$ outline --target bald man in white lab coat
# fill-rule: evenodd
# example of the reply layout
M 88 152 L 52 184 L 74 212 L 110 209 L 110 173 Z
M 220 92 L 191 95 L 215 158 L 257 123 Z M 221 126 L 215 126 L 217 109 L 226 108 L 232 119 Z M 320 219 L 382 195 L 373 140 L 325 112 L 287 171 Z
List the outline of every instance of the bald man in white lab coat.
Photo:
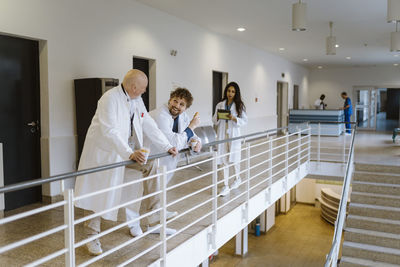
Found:
M 98 102 L 97 109 L 87 133 L 78 169 L 85 169 L 118 162 L 130 159 L 142 164 L 146 161 L 145 155 L 140 150 L 143 146 L 143 136 L 150 138 L 159 149 L 176 156 L 178 151 L 169 142 L 146 111 L 141 95 L 146 91 L 148 80 L 145 74 L 139 70 L 133 69 L 126 73 L 122 85 L 111 89 L 104 94 Z M 112 187 L 133 179 L 139 179 L 143 177 L 142 168 L 139 164 L 133 164 L 127 167 L 121 167 L 76 177 L 75 192 L 76 197 Z M 121 190 L 117 189 L 113 190 L 87 198 L 82 199 L 75 202 L 76 206 L 83 209 L 87 212 L 99 212 L 109 209 L 129 200 L 140 198 L 143 192 L 143 183 L 137 183 Z M 101 216 L 85 221 L 85 231 L 90 236 L 100 232 Z M 127 221 L 139 217 L 140 202 L 125 207 Z M 96 239 L 86 244 L 90 254 L 97 255 L 102 253 L 100 241 Z M 140 227 L 140 220 L 129 224 L 131 236 L 137 236 L 143 233 Z M 118 210 L 114 210 L 101 215 L 104 219 L 116 221 Z

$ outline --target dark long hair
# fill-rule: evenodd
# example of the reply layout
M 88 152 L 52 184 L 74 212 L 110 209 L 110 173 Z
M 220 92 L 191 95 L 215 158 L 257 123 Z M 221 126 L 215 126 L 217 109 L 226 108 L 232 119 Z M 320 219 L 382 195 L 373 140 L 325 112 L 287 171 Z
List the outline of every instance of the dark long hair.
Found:
M 227 100 L 227 91 L 230 86 L 234 87 L 235 91 L 235 95 L 233 101 L 234 102 L 236 106 L 236 110 L 239 118 L 242 114 L 242 111 L 245 111 L 245 106 L 241 98 L 241 95 L 239 85 L 235 82 L 231 82 L 227 84 L 224 90 L 224 95 L 222 101 Z

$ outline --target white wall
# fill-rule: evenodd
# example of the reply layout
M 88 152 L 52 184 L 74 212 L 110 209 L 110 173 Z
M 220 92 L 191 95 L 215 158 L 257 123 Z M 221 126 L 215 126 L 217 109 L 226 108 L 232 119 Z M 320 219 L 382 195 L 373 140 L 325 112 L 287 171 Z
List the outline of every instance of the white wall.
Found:
M 122 79 L 124 74 L 132 67 L 132 56 L 146 57 L 156 60 L 156 106 L 166 102 L 173 84 L 183 85 L 192 91 L 195 100 L 190 112 L 200 111 L 203 124 L 211 124 L 212 70 L 229 72 L 229 80 L 235 80 L 240 84 L 250 121 L 243 133 L 276 127 L 276 81 L 281 80 L 289 83 L 289 102 L 291 106 L 293 85 L 297 83 L 300 87 L 300 106 L 307 102 L 308 70 L 279 57 L 211 32 L 199 27 L 131 0 L 84 0 L 59 1 L 45 0 L 26 1 L 20 0 L 0 0 L 0 32 L 34 39 L 47 41 L 44 49 L 47 66 L 45 61 L 41 66 L 48 68 L 48 80 L 42 81 L 42 85 L 48 85 L 48 92 L 42 92 L 42 106 L 46 107 L 47 102 L 49 111 L 44 112 L 42 107 L 42 124 L 48 120 L 49 125 L 43 125 L 42 136 L 42 148 L 48 150 L 50 164 L 48 172 L 51 175 L 74 170 L 76 157 L 75 117 L 73 85 L 73 79 L 92 77 L 109 77 Z M 54 184 L 52 189 L 45 188 L 44 195 L 54 195 L 58 193 L 58 186 Z M 173 57 L 168 53 L 172 49 L 178 50 L 177 56 Z M 259 97 L 259 102 L 255 104 L 255 97 Z M 281 73 L 285 73 L 285 78 L 281 79 Z
M 314 69 L 310 71 L 309 80 L 310 78 L 308 100 L 308 105 L 312 104 L 321 94 L 325 94 L 327 98 L 323 101 L 328 104 L 327 109 L 335 109 L 343 106 L 343 100 L 340 96 L 341 91 L 346 91 L 351 98 L 354 106 L 355 100 L 353 102 L 353 86 L 377 86 L 381 88 L 400 87 L 400 68 L 392 66 L 382 66 L 380 67 L 365 67 Z

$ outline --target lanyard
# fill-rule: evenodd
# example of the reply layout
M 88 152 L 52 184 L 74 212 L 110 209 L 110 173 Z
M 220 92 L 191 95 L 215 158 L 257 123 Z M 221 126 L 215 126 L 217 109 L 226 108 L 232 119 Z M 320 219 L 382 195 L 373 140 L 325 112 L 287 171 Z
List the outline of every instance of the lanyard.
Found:
M 133 136 L 133 127 L 134 111 L 130 117 L 130 136 Z M 123 84 L 121 84 L 121 87 L 124 93 L 127 97 L 127 100 L 130 106 L 130 111 L 131 109 L 131 104 L 128 96 L 123 86 Z

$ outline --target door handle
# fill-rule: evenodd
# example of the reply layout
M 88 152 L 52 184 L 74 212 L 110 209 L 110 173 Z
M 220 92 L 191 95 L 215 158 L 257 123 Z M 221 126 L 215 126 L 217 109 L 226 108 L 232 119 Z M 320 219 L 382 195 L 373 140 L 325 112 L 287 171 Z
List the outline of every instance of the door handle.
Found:
M 33 122 L 27 123 L 28 126 L 32 126 L 33 127 L 37 125 L 35 121 L 31 121 Z

